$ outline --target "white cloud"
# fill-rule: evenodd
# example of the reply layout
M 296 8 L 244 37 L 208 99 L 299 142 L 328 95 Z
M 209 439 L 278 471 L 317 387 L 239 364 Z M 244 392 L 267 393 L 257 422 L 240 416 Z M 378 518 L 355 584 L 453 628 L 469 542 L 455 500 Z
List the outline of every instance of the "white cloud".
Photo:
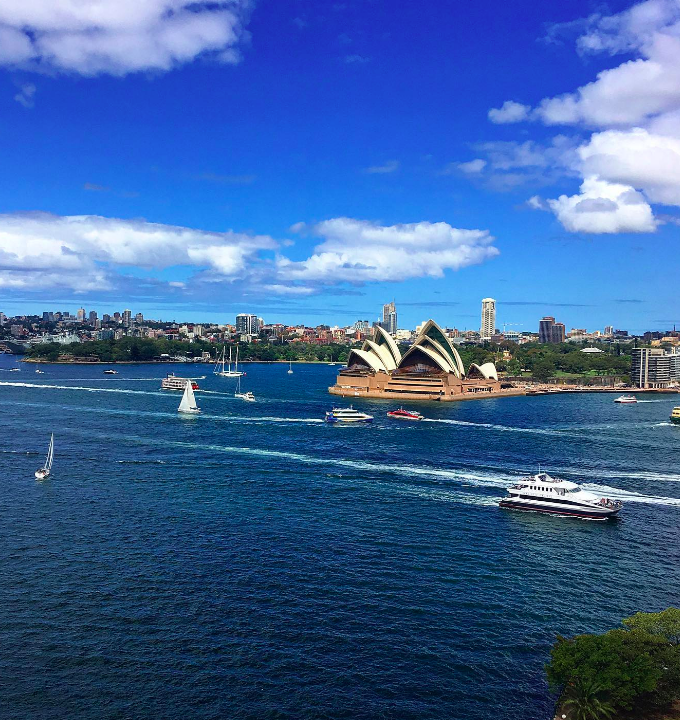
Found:
M 36 91 L 36 86 L 31 83 L 25 83 L 20 86 L 19 92 L 14 96 L 14 100 L 20 103 L 24 108 L 30 109 L 34 107 L 35 102 L 34 98 Z
M 479 158 L 466 162 L 457 163 L 456 167 L 464 173 L 473 175 L 481 173 L 487 164 L 486 160 Z
M 395 172 L 399 169 L 400 165 L 399 160 L 390 160 L 381 165 L 373 166 L 365 168 L 364 172 L 370 174 L 387 174 Z
M 656 223 L 651 208 L 642 195 L 632 187 L 620 184 L 611 183 L 593 178 L 586 178 L 580 187 L 580 194 L 572 196 L 563 195 L 556 199 L 547 201 L 550 208 L 568 231 L 599 234 L 629 232 L 635 233 L 652 232 L 656 229 Z
M 279 277 L 291 281 L 338 283 L 343 282 L 396 281 L 425 276 L 442 277 L 445 270 L 457 269 L 493 258 L 499 252 L 492 244 L 494 239 L 487 231 L 457 229 L 443 222 L 434 223 L 426 222 L 388 226 L 382 226 L 372 222 L 345 218 L 334 218 L 317 224 L 306 229 L 324 240 L 305 261 L 295 262 L 281 256 L 277 261 Z
M 650 203 L 680 206 L 680 0 L 646 0 L 616 15 L 595 14 L 586 19 L 554 27 L 550 32 L 551 42 L 563 31 L 570 33 L 577 29 L 576 49 L 581 54 L 627 55 L 627 59 L 616 66 L 599 72 L 593 81 L 560 96 L 544 98 L 535 109 L 529 109 L 520 119 L 541 121 L 547 125 L 576 125 L 599 130 L 563 159 L 549 158 L 551 167 L 562 165 L 582 178 L 581 194 L 547 201 L 567 230 L 594 232 L 653 232 L 659 224 L 653 216 Z
M 510 100 L 504 102 L 501 108 L 489 110 L 488 117 L 491 122 L 498 124 L 505 124 L 521 122 L 527 119 L 530 110 L 530 106 L 526 105 Z
M 246 275 L 251 261 L 261 249 L 275 249 L 278 245 L 269 236 L 251 236 L 232 232 L 214 233 L 187 228 L 146 222 L 142 220 L 123 220 L 92 216 L 55 216 L 47 214 L 0 215 L 0 287 L 25 287 L 31 289 L 59 286 L 67 287 L 77 291 L 94 287 L 111 288 L 115 282 L 115 270 L 124 266 L 159 269 L 182 265 L 192 266 L 219 274 L 223 280 L 239 279 Z
M 89 2 L 70 0 L 0 0 L 0 64 L 31 70 L 73 72 L 84 75 L 110 74 L 117 75 L 150 70 L 167 71 L 207 53 L 218 62 L 231 63 L 239 60 L 237 45 L 248 37 L 243 28 L 250 2 L 246 0 L 132 0 L 93 0 Z
M 44 213 L 0 215 L 0 289 L 46 290 L 60 288 L 78 292 L 115 289 L 131 281 L 125 275 L 127 268 L 137 268 L 144 279 L 160 286 L 182 289 L 202 283 L 213 286 L 228 283 L 234 292 L 245 290 L 252 294 L 303 297 L 344 282 L 357 283 L 427 276 L 441 277 L 445 269 L 456 269 L 492 258 L 498 252 L 488 231 L 455 229 L 445 223 L 424 222 L 410 225 L 382 226 L 365 221 L 339 218 L 308 226 L 301 222 L 293 226 L 296 232 L 313 234 L 325 240 L 303 261 L 293 261 L 281 255 L 273 259 L 270 253 L 287 245 L 264 235 L 251 235 L 233 232 L 213 232 L 136 220 L 126 220 L 93 216 L 56 216 Z M 171 267 L 193 268 L 194 276 L 182 280 L 160 281 L 158 273 Z
M 646 130 L 638 128 L 628 131 L 616 131 L 612 130 L 594 134 L 588 143 L 579 149 L 582 173 L 585 177 L 596 176 L 610 182 L 626 184 L 642 190 L 650 201 L 662 204 L 680 206 L 680 139 L 652 134 Z
M 556 97 L 543 99 L 535 110 L 526 112 L 518 120 L 537 119 L 549 125 L 566 124 L 582 124 L 603 128 L 643 125 L 657 116 L 680 109 L 680 2 L 676 0 L 648 0 L 618 14 L 610 16 L 593 15 L 580 23 L 584 30 L 576 42 L 577 50 L 583 54 L 605 53 L 612 55 L 623 53 L 632 54 L 636 57 L 597 74 L 596 79 L 572 92 Z

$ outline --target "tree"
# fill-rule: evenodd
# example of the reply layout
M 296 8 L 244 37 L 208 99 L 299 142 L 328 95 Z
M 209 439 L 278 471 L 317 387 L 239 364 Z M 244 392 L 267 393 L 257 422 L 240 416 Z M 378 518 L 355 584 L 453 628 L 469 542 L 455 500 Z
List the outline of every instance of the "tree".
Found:
M 570 720 L 608 720 L 615 712 L 613 705 L 606 699 L 606 692 L 600 684 L 591 680 L 578 680 L 568 686 L 563 696 L 562 706 L 569 711 Z
M 566 699 L 573 698 L 570 706 L 584 713 L 587 705 L 592 711 L 595 706 L 586 699 L 591 696 L 616 710 L 635 711 L 638 717 L 647 711 L 666 708 L 680 697 L 680 610 L 670 608 L 660 613 L 639 613 L 623 621 L 625 628 L 612 630 L 600 635 L 585 634 L 568 640 L 560 636 L 551 651 L 551 659 L 546 668 L 548 680 L 552 688 L 562 692 Z M 588 714 L 576 717 L 589 718 Z
M 649 613 L 639 612 L 632 616 L 623 620 L 623 625 L 632 630 L 639 630 L 656 636 L 660 636 L 673 645 L 680 645 L 680 609 L 672 607 L 658 613 Z
M 532 370 L 532 376 L 539 381 L 544 381 L 555 375 L 555 364 L 546 358 L 542 358 L 533 362 L 531 370 Z

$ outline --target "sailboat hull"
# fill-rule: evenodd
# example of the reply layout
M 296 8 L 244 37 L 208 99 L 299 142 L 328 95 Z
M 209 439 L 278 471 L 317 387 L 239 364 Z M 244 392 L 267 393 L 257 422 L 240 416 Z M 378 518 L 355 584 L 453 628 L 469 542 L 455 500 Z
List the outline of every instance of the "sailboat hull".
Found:
M 43 480 L 50 476 L 50 471 L 46 469 L 42 469 L 35 472 L 35 477 L 39 480 Z

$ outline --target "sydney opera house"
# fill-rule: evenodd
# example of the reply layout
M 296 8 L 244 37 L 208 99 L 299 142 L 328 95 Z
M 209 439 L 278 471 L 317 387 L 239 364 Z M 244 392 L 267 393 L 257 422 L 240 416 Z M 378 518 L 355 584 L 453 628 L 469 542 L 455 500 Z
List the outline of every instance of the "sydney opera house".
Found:
M 494 363 L 486 363 L 480 366 L 472 364 L 466 372 L 459 354 L 449 339 L 433 320 L 429 320 L 423 327 L 415 342 L 402 354 L 392 336 L 380 327 L 376 327 L 373 340 L 366 340 L 361 349 L 351 351 L 345 368 L 340 371 L 335 385 L 329 388 L 330 393 L 345 396 L 400 399 L 416 399 L 448 401 L 487 396 L 500 392 L 500 385 Z

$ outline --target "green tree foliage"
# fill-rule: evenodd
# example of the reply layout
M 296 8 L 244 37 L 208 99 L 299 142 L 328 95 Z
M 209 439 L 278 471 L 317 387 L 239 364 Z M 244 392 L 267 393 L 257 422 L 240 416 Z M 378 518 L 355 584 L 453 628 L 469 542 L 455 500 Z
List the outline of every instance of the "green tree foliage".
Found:
M 677 641 L 680 624 L 680 610 L 671 608 L 661 613 L 640 613 L 623 621 L 626 629 L 614 629 L 600 635 L 586 634 L 570 639 L 559 637 L 551 652 L 551 658 L 546 668 L 548 680 L 552 688 L 563 691 L 563 704 L 572 708 L 575 714 L 577 707 L 586 707 L 588 695 L 616 711 L 630 711 L 638 718 L 646 712 L 667 707 L 675 700 L 680 698 L 680 646 Z M 593 718 L 606 717 L 592 713 L 572 716 L 576 718 Z
M 640 630 L 656 636 L 660 636 L 672 645 L 680 645 L 680 609 L 676 608 L 670 608 L 658 613 L 647 613 L 639 612 L 632 616 L 623 620 L 623 625 L 632 630 Z
M 61 354 L 71 355 L 77 358 L 96 358 L 103 362 L 149 362 L 160 359 L 164 355 L 192 358 L 201 356 L 202 352 L 209 352 L 213 359 L 221 352 L 222 346 L 200 341 L 191 343 L 161 339 L 153 339 L 126 337 L 119 340 L 94 341 L 64 345 L 53 343 L 46 343 L 33 346 L 28 352 L 27 357 L 55 362 Z M 239 344 L 239 354 L 241 359 L 247 361 L 275 361 L 346 362 L 350 349 L 345 345 L 317 345 L 305 343 L 276 344 L 261 342 L 259 343 Z
M 534 379 L 541 381 L 547 380 L 555 375 L 556 369 L 554 362 L 547 358 L 541 358 L 532 363 L 531 369 Z
M 562 704 L 569 712 L 570 720 L 606 720 L 612 717 L 615 711 L 613 705 L 608 701 L 606 692 L 600 684 L 591 680 L 578 680 L 566 688 Z

